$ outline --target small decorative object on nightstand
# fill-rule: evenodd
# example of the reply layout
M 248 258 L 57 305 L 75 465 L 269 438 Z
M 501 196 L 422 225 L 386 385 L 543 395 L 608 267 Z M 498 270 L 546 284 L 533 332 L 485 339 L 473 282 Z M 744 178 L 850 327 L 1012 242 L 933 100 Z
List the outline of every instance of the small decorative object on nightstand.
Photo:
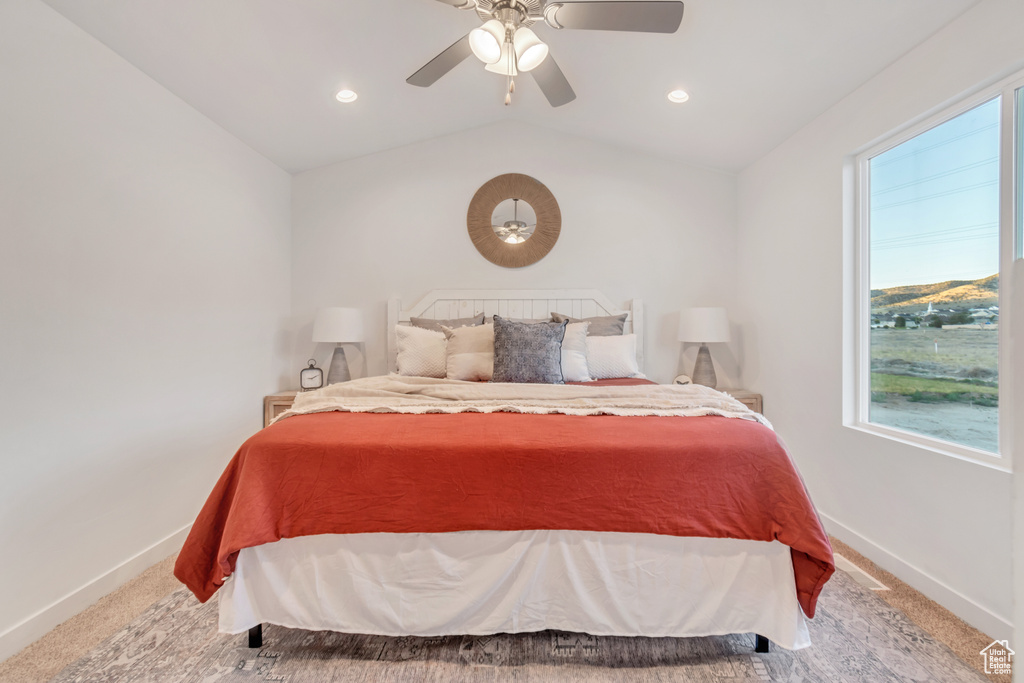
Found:
M 300 386 L 303 391 L 317 389 L 322 387 L 324 378 L 322 369 L 318 368 L 314 359 L 308 360 L 308 367 L 300 370 Z
M 691 308 L 680 312 L 678 339 L 683 342 L 700 342 L 701 344 L 691 377 L 694 383 L 716 388 L 717 380 L 707 343 L 726 342 L 730 341 L 729 324 L 725 308 Z
M 364 341 L 362 313 L 359 309 L 349 308 L 325 308 L 318 311 L 314 322 L 312 342 L 327 342 L 336 344 L 327 376 L 327 384 L 349 381 L 351 377 L 349 366 L 342 343 L 355 343 Z

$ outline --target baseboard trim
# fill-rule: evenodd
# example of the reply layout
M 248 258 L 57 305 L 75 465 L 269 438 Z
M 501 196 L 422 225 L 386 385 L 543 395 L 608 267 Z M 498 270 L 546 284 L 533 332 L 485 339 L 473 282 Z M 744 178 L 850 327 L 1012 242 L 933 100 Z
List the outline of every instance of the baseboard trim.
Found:
M 1014 632 L 1012 623 L 972 600 L 946 584 L 825 514 L 819 512 L 827 532 L 845 543 L 929 598 L 940 604 L 966 622 L 988 635 L 998 639 L 1011 638 Z
M 147 548 L 90 582 L 64 596 L 0 634 L 0 661 L 7 659 L 37 640 L 63 622 L 81 612 L 108 594 L 181 548 L 190 528 L 189 524 Z

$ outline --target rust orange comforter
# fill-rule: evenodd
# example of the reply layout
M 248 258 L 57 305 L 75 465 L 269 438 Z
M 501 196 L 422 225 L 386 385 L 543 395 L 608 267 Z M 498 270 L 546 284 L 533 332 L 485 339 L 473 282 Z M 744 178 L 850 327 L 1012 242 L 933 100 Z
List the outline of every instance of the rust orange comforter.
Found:
M 772 430 L 756 422 L 722 417 L 640 417 L 462 413 L 425 415 L 329 412 L 294 416 L 271 425 L 246 441 L 230 462 L 201 511 L 178 558 L 174 573 L 204 603 L 232 572 L 239 549 L 293 537 L 329 533 L 552 529 L 630 532 L 779 541 L 791 547 L 798 598 L 807 617 L 813 617 L 817 595 L 834 570 L 831 546 L 789 455 Z

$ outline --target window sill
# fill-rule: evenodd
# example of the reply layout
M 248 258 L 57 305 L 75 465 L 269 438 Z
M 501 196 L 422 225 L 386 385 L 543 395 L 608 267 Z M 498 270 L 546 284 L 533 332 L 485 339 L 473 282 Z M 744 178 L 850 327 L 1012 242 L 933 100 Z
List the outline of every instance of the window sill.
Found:
M 1000 471 L 1010 473 L 1012 469 L 1007 458 L 982 450 L 943 441 L 919 434 L 873 423 L 859 422 L 855 422 L 844 425 L 854 430 L 889 439 L 901 443 L 969 462 Z

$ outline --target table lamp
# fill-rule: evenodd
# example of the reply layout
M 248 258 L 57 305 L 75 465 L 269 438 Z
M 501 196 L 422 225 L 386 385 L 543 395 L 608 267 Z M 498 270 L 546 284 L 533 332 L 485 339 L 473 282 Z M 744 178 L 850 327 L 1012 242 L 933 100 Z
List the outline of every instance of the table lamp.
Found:
M 682 342 L 701 342 L 692 375 L 692 382 L 714 388 L 716 387 L 717 379 L 707 343 L 726 342 L 730 340 L 729 322 L 725 308 L 707 307 L 685 309 L 680 312 L 678 339 Z
M 349 381 L 351 377 L 348 361 L 342 343 L 364 342 L 364 330 L 361 310 L 353 308 L 323 308 L 317 312 L 314 323 L 312 341 L 332 343 L 336 344 L 331 361 L 327 377 L 326 384 Z

